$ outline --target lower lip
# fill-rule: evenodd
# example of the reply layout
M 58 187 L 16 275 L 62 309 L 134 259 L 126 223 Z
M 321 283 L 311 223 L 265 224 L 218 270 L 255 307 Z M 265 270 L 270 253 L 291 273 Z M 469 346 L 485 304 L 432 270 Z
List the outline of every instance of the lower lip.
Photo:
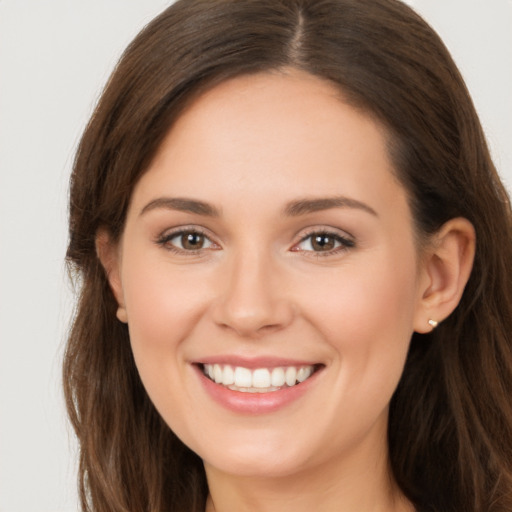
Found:
M 303 382 L 290 387 L 285 387 L 279 390 L 265 393 L 254 393 L 235 391 L 221 385 L 217 384 L 203 374 L 203 370 L 198 366 L 194 365 L 200 379 L 201 383 L 206 391 L 213 400 L 222 406 L 234 412 L 241 414 L 264 414 L 273 412 L 285 407 L 302 397 L 309 390 L 316 380 L 320 370 L 316 371 L 313 375 Z

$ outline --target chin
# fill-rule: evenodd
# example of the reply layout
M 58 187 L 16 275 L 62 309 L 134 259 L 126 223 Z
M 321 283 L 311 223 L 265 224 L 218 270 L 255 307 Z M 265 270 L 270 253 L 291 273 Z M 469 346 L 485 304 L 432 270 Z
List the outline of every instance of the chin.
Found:
M 244 443 L 234 441 L 227 446 L 222 444 L 210 445 L 203 450 L 199 449 L 196 453 L 202 456 L 206 466 L 222 472 L 242 477 L 263 478 L 272 478 L 289 476 L 303 469 L 314 456 L 309 442 L 307 453 L 301 449 L 301 445 L 295 439 L 293 445 L 274 439 L 263 440 L 254 436 Z

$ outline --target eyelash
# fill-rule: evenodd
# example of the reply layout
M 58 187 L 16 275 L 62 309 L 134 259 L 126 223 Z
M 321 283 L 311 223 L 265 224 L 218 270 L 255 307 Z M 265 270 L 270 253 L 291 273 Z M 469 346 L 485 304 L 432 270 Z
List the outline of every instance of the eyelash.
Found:
M 319 229 L 317 228 L 305 234 L 298 243 L 293 246 L 292 251 L 297 252 L 301 252 L 315 258 L 327 257 L 335 255 L 355 247 L 355 243 L 353 239 L 341 235 L 328 229 Z M 326 251 L 300 250 L 298 246 L 309 239 L 312 239 L 314 236 L 319 237 L 323 237 L 333 239 L 335 243 L 338 243 L 339 245 L 330 250 Z
M 328 257 L 350 249 L 356 246 L 353 239 L 342 236 L 338 233 L 325 229 L 315 229 L 304 235 L 299 242 L 294 245 L 291 251 L 298 252 L 314 257 Z M 209 250 L 211 247 L 204 247 L 189 250 L 177 247 L 170 242 L 174 239 L 186 235 L 198 235 L 203 237 L 212 245 L 219 247 L 204 231 L 196 227 L 184 228 L 168 233 L 161 235 L 157 238 L 156 243 L 171 252 L 182 255 L 197 255 L 205 250 Z M 322 237 L 333 239 L 335 243 L 339 244 L 338 246 L 326 251 L 322 251 L 306 250 L 298 248 L 301 244 L 312 238 L 313 236 Z
M 197 235 L 202 236 L 212 244 L 216 245 L 204 231 L 197 227 L 182 228 L 172 232 L 160 235 L 157 239 L 156 243 L 171 252 L 181 255 L 197 255 L 209 248 L 204 248 L 188 250 L 177 247 L 173 244 L 169 242 L 174 239 L 186 235 Z

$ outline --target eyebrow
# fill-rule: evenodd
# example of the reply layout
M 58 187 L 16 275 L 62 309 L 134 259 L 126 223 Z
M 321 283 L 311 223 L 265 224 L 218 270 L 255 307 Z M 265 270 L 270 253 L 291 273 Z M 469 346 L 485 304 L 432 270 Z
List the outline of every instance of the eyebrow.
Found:
M 329 209 L 336 208 L 350 208 L 359 209 L 377 217 L 379 216 L 376 211 L 368 205 L 360 201 L 342 196 L 334 196 L 336 197 L 318 198 L 306 198 L 292 201 L 287 204 L 283 211 L 284 215 L 294 217 Z M 161 208 L 191 213 L 204 216 L 213 217 L 220 217 L 220 210 L 209 203 L 193 199 L 185 198 L 160 197 L 151 201 L 140 211 L 141 216 L 149 211 Z
M 290 202 L 285 206 L 284 211 L 285 215 L 294 217 L 329 209 L 334 208 L 352 208 L 362 210 L 374 216 L 379 217 L 376 211 L 368 205 L 360 201 L 350 198 L 342 196 L 333 196 L 335 197 L 319 198 L 306 198 Z
M 160 197 L 149 202 L 141 211 L 139 215 L 142 215 L 152 210 L 163 208 L 164 209 L 174 210 L 191 213 L 204 216 L 213 217 L 220 217 L 220 212 L 217 208 L 210 204 L 202 201 L 186 198 L 182 198 Z

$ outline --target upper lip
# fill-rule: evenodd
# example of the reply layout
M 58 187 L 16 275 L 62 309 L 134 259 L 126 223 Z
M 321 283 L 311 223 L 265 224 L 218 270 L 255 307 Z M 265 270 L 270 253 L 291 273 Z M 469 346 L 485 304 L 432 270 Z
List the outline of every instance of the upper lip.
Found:
M 284 367 L 293 366 L 297 367 L 318 365 L 319 361 L 311 361 L 296 359 L 285 358 L 273 356 L 246 357 L 242 357 L 234 355 L 218 355 L 216 356 L 209 356 L 193 361 L 194 364 L 213 364 L 230 365 L 234 367 L 241 367 L 250 369 Z

